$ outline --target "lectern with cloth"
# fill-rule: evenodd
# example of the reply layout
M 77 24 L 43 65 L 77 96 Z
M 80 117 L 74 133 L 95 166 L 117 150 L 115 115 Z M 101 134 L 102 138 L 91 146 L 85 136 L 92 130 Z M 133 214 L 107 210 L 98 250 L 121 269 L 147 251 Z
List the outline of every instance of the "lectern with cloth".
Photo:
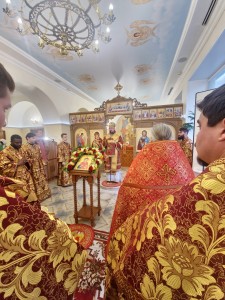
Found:
M 78 218 L 81 218 L 86 219 L 91 221 L 91 226 L 94 226 L 94 219 L 96 215 L 100 216 L 101 207 L 100 204 L 100 172 L 98 169 L 97 174 L 91 173 L 87 171 L 72 170 L 70 173 L 72 177 L 73 186 L 74 190 L 74 215 L 76 225 L 78 222 Z M 77 193 L 77 183 L 79 179 L 82 179 L 83 183 L 83 204 L 80 210 L 78 212 Z M 97 177 L 97 206 L 94 206 L 93 201 L 93 186 L 95 177 Z M 88 205 L 86 201 L 86 181 L 88 182 L 90 189 L 90 204 Z
M 85 147 L 83 148 L 78 148 L 72 153 L 70 161 L 68 164 L 67 169 L 72 177 L 72 179 L 74 190 L 74 213 L 75 223 L 78 223 L 78 218 L 87 219 L 91 221 L 91 225 L 94 226 L 94 219 L 97 214 L 100 215 L 101 208 L 100 203 L 100 172 L 99 167 L 103 161 L 103 155 L 101 151 L 97 148 L 93 147 Z M 78 212 L 77 183 L 80 178 L 83 182 L 83 203 L 81 208 Z M 93 201 L 93 185 L 96 178 L 97 180 L 97 206 L 94 206 Z M 91 203 L 87 204 L 86 193 L 86 182 L 88 183 L 90 190 L 90 202 Z

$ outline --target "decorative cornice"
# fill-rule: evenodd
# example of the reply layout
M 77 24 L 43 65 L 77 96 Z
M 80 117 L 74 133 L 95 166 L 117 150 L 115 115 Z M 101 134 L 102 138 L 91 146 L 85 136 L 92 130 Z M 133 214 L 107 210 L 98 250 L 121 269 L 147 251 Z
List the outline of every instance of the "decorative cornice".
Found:
M 100 106 L 100 107 L 94 109 L 94 111 L 105 111 L 106 109 L 106 103 L 110 101 L 108 100 L 106 101 L 104 101 Z
M 148 104 L 144 103 L 139 102 L 136 98 L 135 100 L 134 98 L 133 103 L 134 108 L 140 108 L 147 107 L 147 105 Z
M 147 104 L 146 103 L 142 103 L 140 102 L 135 98 L 126 98 L 119 95 L 116 96 L 116 97 L 110 100 L 104 101 L 101 105 L 100 107 L 94 109 L 94 111 L 104 112 L 106 109 L 106 104 L 110 103 L 114 103 L 118 101 L 118 102 L 123 101 L 125 102 L 128 101 L 132 100 L 133 102 L 133 106 L 134 110 L 136 108 L 140 108 L 147 107 Z

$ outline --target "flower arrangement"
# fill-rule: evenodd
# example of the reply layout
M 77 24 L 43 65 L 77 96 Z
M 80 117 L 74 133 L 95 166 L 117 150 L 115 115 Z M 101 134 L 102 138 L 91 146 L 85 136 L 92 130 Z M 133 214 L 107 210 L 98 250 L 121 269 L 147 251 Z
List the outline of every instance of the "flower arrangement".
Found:
M 104 150 L 99 148 L 93 147 L 78 147 L 80 148 L 76 148 L 72 153 L 69 161 L 66 167 L 66 170 L 69 171 L 73 170 L 78 162 L 84 154 L 85 155 L 90 155 L 93 157 L 90 164 L 88 171 L 90 173 L 94 173 L 103 162 L 103 158 Z

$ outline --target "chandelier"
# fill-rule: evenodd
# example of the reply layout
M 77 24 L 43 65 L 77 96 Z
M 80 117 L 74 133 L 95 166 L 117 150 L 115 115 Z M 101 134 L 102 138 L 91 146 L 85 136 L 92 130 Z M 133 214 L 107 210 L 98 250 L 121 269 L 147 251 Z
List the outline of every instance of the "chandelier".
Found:
M 95 53 L 99 52 L 99 42 L 109 43 L 111 41 L 110 32 L 110 26 L 116 19 L 113 12 L 113 5 L 109 4 L 108 12 L 102 12 L 102 2 L 107 2 L 100 0 L 46 0 L 42 1 L 38 0 L 6 0 L 6 5 L 3 11 L 8 17 L 17 19 L 18 25 L 16 29 L 21 34 L 25 34 L 29 31 L 38 36 L 39 39 L 38 44 L 41 49 L 48 45 L 58 48 L 61 55 L 67 55 L 71 51 L 75 51 L 78 56 L 82 56 L 85 49 L 92 49 Z

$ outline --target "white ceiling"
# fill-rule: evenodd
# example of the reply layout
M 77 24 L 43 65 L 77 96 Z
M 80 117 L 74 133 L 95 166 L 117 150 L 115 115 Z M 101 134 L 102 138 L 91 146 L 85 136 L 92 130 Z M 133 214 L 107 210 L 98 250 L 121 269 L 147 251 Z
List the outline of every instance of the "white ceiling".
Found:
M 0 42 L 8 48 L 12 55 L 22 61 L 28 58 L 30 67 L 56 81 L 64 88 L 79 95 L 84 99 L 91 101 L 96 107 L 106 100 L 116 96 L 115 85 L 119 82 L 124 86 L 121 95 L 137 99 L 150 105 L 164 104 L 170 90 L 174 86 L 189 62 L 201 37 L 208 29 L 207 25 L 202 27 L 202 22 L 211 4 L 211 0 L 117 0 L 111 0 L 114 6 L 114 13 L 117 19 L 111 26 L 111 34 L 112 40 L 108 45 L 100 44 L 100 53 L 96 54 L 90 50 L 86 50 L 83 57 L 79 58 L 76 54 L 71 52 L 67 57 L 62 57 L 48 45 L 43 50 L 37 46 L 37 37 L 31 34 L 22 36 L 15 29 L 15 19 L 8 18 L 2 11 L 6 0 L 1 0 L 0 7 Z M 222 58 L 214 60 L 210 55 L 206 61 L 192 79 L 201 79 L 208 76 L 224 62 Z M 224 0 L 218 0 L 211 18 L 224 3 Z M 221 55 L 225 37 L 216 46 Z M 111 1 L 102 1 L 104 10 Z M 15 6 L 20 0 L 10 0 Z M 187 58 L 186 62 L 181 60 Z

